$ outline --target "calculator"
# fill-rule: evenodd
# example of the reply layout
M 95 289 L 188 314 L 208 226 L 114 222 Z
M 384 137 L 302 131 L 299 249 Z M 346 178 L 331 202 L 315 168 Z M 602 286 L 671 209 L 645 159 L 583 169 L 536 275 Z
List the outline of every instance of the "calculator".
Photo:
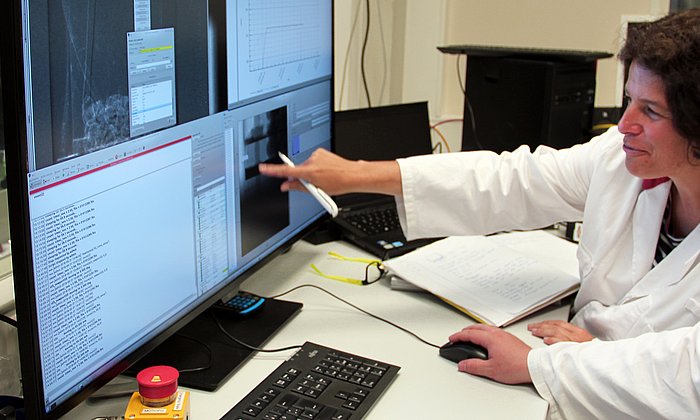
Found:
M 215 303 L 213 307 L 217 310 L 233 315 L 241 316 L 242 317 L 251 315 L 263 307 L 266 298 L 244 291 L 240 291 L 231 298 L 225 301 L 220 300 Z

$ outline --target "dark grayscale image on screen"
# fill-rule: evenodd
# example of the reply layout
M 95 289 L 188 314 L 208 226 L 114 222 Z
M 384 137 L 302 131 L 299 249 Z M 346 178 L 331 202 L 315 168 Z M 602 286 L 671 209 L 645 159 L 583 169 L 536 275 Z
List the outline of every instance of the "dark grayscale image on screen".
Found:
M 143 92 L 130 88 L 127 43 L 127 35 L 134 32 L 134 0 L 93 1 L 83 0 L 33 1 L 29 21 L 46 23 L 32 25 L 31 40 L 34 57 L 32 61 L 32 105 L 34 109 L 34 161 L 37 169 L 129 140 L 130 136 L 130 94 Z M 209 89 L 218 76 L 218 70 L 206 71 L 218 60 L 214 57 L 218 52 L 216 37 L 207 37 L 213 26 L 208 24 L 210 3 L 206 0 L 155 0 L 151 2 L 150 30 L 173 29 L 174 41 L 168 47 L 174 50 L 174 74 L 172 99 L 179 98 L 178 105 L 172 104 L 173 114 L 169 126 L 194 120 L 225 109 L 225 102 L 220 108 L 214 104 L 216 94 Z M 225 71 L 220 75 L 225 83 Z M 225 97 L 225 85 L 221 88 Z
M 258 164 L 266 162 L 282 163 L 277 154 L 280 151 L 287 154 L 287 107 L 282 107 L 277 109 L 254 116 L 243 121 L 243 131 L 245 154 L 245 178 L 241 183 L 241 227 L 242 255 L 246 255 L 250 251 L 289 225 L 290 221 L 289 198 L 289 193 L 280 191 L 280 180 L 259 175 Z

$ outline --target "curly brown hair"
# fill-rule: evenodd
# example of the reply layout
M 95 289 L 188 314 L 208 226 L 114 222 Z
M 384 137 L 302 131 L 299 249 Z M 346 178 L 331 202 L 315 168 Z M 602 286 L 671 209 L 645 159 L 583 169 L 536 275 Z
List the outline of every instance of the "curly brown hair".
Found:
M 672 121 L 676 130 L 689 141 L 689 147 L 695 158 L 700 158 L 700 7 L 669 15 L 653 22 L 638 24 L 630 27 L 625 43 L 618 55 L 628 72 L 632 60 L 650 70 L 661 78 L 665 88 L 665 94 L 672 116 Z

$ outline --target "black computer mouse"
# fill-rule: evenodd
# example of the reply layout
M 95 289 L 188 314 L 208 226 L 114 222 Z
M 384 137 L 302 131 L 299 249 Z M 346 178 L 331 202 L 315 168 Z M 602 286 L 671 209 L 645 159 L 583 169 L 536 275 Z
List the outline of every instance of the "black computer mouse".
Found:
M 456 363 L 462 360 L 473 358 L 478 358 L 484 360 L 488 360 L 488 351 L 483 347 L 474 343 L 465 341 L 461 342 L 447 343 L 440 348 L 439 352 L 440 356 Z

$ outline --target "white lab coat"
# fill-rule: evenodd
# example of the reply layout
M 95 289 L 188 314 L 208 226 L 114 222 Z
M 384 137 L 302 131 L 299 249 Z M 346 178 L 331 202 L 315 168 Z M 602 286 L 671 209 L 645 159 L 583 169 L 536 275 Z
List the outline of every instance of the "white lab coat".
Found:
M 530 351 L 528 364 L 536 389 L 550 404 L 550 417 L 558 418 L 700 418 L 700 327 L 696 325 L 700 319 L 700 231 L 698 227 L 655 268 L 651 270 L 662 217 L 671 187 L 670 180 L 647 190 L 642 188 L 642 180 L 630 175 L 625 168 L 621 134 L 614 128 L 585 144 L 558 151 L 543 146 L 532 152 L 524 146 L 511 153 L 472 152 L 425 156 L 399 160 L 404 196 L 397 199 L 402 226 L 408 239 L 427 236 L 484 234 L 502 230 L 539 228 L 561 221 L 584 220 L 578 255 L 581 286 L 574 304 L 575 316 L 571 322 L 588 330 L 600 340 L 582 344 L 563 343 Z

